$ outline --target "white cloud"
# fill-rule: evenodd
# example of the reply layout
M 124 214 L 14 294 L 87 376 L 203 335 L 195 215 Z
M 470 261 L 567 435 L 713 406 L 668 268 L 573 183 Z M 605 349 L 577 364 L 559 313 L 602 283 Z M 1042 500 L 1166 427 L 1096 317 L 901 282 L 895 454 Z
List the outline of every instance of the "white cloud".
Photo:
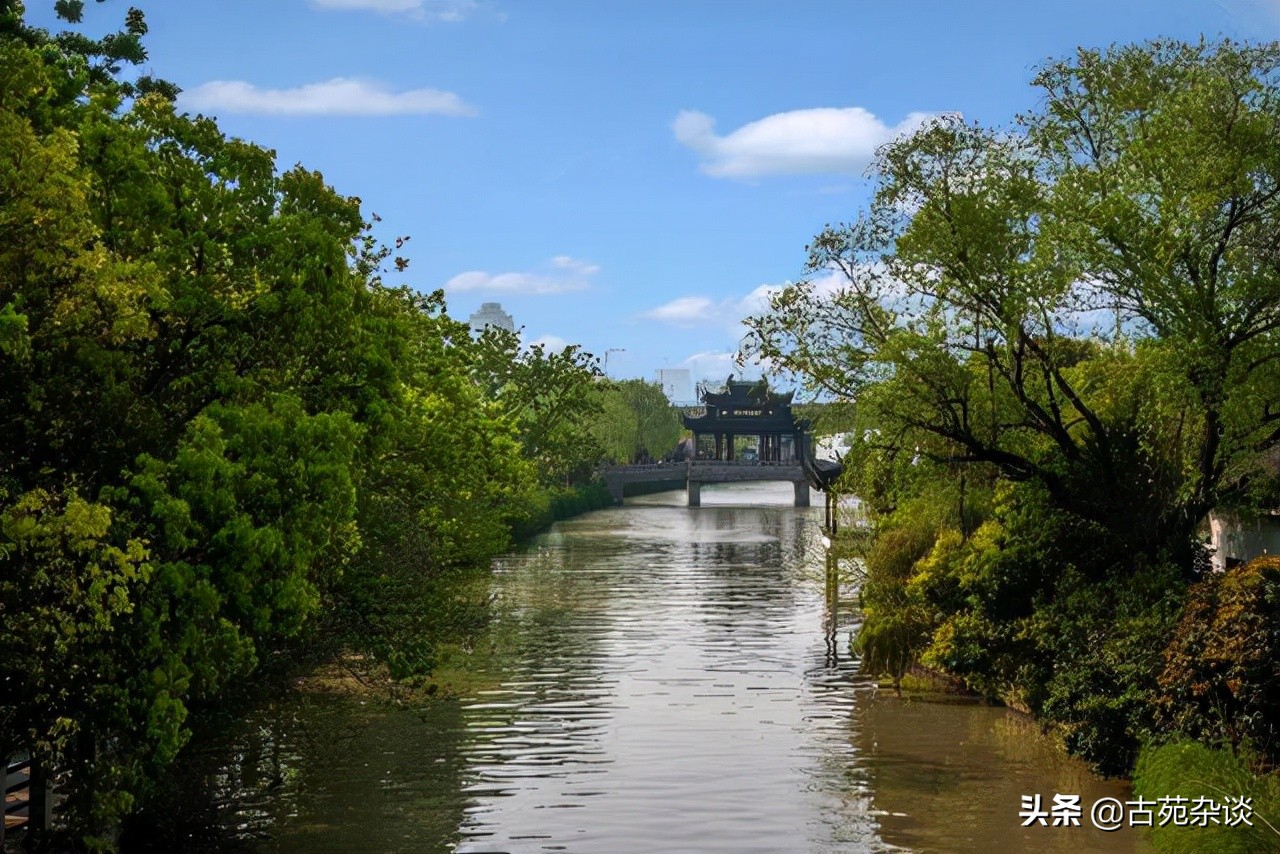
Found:
M 570 270 L 584 276 L 589 276 L 599 271 L 599 266 L 588 262 L 565 255 L 559 255 L 551 258 L 551 265 L 559 269 Z
M 733 353 L 726 352 L 707 351 L 694 354 L 680 362 L 678 366 L 690 369 L 692 375 L 699 379 L 718 379 L 722 381 L 731 373 L 738 374 L 742 373 L 735 363 Z
M 184 106 L 198 110 L 281 115 L 364 115 L 435 114 L 453 116 L 474 116 L 477 111 L 453 93 L 429 88 L 392 92 L 381 82 L 364 79 L 336 77 L 327 81 L 282 89 L 261 88 L 244 81 L 211 81 L 184 92 L 182 98 Z
M 693 327 L 713 319 L 716 305 L 712 300 L 704 297 L 680 297 L 644 313 L 643 317 L 681 327 Z
M 738 364 L 736 353 L 727 351 L 705 351 L 691 355 L 679 363 L 679 367 L 688 368 L 696 381 L 705 381 L 714 386 L 718 383 L 723 383 L 731 373 L 736 380 L 749 379 L 758 379 L 773 372 L 771 363 L 767 361 L 755 361 L 743 366 Z
M 531 348 L 539 345 L 543 347 L 546 352 L 560 352 L 570 343 L 557 335 L 545 334 L 528 342 L 527 346 Z
M 443 285 L 444 290 L 454 292 L 481 291 L 529 295 L 545 295 L 585 290 L 591 287 L 590 277 L 599 271 L 599 265 L 562 255 L 551 259 L 545 271 L 525 272 L 510 272 L 494 274 L 484 271 L 469 271 L 456 275 Z
M 781 290 L 785 286 L 764 284 L 759 286 L 736 302 L 735 309 L 742 317 L 763 312 L 769 308 L 769 303 L 771 296 Z
M 848 279 L 842 271 L 832 268 L 825 268 L 821 274 L 812 276 L 807 280 L 812 290 L 818 295 L 828 298 L 832 297 L 838 292 L 849 287 L 850 283 Z M 901 293 L 901 284 L 894 280 L 889 283 L 890 291 L 895 295 Z M 872 262 L 872 265 L 877 272 L 883 270 L 883 266 L 878 262 Z
M 559 293 L 585 289 L 589 286 L 584 280 L 564 279 L 538 274 L 517 272 L 493 274 L 483 271 L 468 271 L 455 276 L 445 283 L 444 288 L 448 291 L 462 292 L 471 291 L 484 291 L 500 293 L 519 293 L 531 295 L 541 295 Z
M 714 119 L 699 111 L 683 110 L 674 119 L 672 129 L 678 141 L 701 156 L 701 171 L 714 177 L 747 178 L 778 174 L 861 173 L 871 161 L 877 148 L 901 134 L 914 132 L 936 115 L 922 112 L 912 113 L 892 128 L 862 107 L 805 109 L 774 114 L 745 125 L 724 136 L 715 134 Z
M 384 14 L 402 14 L 418 20 L 433 20 L 447 22 L 458 22 L 481 9 L 481 4 L 476 0 L 310 0 L 313 7 L 343 10 L 366 10 Z
M 642 317 L 682 328 L 691 328 L 713 324 L 736 328 L 745 317 L 763 311 L 767 308 L 770 295 L 781 287 L 767 284 L 759 286 L 744 297 L 715 300 L 701 296 L 689 296 L 679 297 L 643 313 Z

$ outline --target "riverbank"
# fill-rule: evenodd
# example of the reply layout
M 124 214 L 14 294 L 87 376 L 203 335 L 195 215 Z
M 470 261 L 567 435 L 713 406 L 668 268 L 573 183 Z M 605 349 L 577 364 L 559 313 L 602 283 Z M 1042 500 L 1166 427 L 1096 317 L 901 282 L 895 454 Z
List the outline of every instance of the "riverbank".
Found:
M 293 690 L 320 695 L 353 697 L 411 707 L 439 699 L 454 698 L 489 687 L 482 673 L 488 660 L 497 652 L 492 635 L 481 641 L 481 635 L 488 623 L 488 609 L 492 605 L 491 570 L 487 564 L 434 576 L 423 573 L 416 600 L 449 603 L 449 607 L 434 609 L 428 670 L 397 674 L 387 659 L 395 653 L 367 636 L 345 635 L 339 630 L 323 628 L 305 644 L 286 656 L 289 660 L 259 673 L 260 688 L 267 691 L 289 685 Z M 574 487 L 548 489 L 541 493 L 540 502 L 525 522 L 512 527 L 512 542 L 522 544 L 548 530 L 554 523 L 612 505 L 607 488 L 598 482 Z M 256 695 L 251 685 L 243 693 L 250 697 Z M 228 697 L 229 705 L 238 704 Z
M 550 487 L 543 490 L 538 499 L 538 504 L 530 509 L 526 518 L 512 526 L 512 537 L 515 542 L 523 542 L 546 530 L 555 522 L 610 506 L 613 502 L 604 482 L 594 481 L 587 484 L 564 487 Z
M 934 504 L 888 513 L 866 545 L 863 602 L 871 602 L 856 646 L 874 670 L 908 679 L 922 667 L 959 680 L 978 694 L 1019 711 L 1073 756 L 1083 757 L 1108 776 L 1133 779 L 1136 792 L 1151 801 L 1174 796 L 1218 802 L 1223 798 L 1251 798 L 1254 818 L 1268 831 L 1183 826 L 1153 835 L 1153 846 L 1162 851 L 1280 850 L 1280 787 L 1277 765 L 1275 601 L 1280 594 L 1280 560 L 1265 556 L 1224 572 L 1185 579 L 1174 566 L 1118 556 L 1094 560 L 1102 569 L 1086 574 L 1078 535 L 1031 523 L 1036 515 L 1012 503 L 965 536 L 928 515 Z
M 438 663 L 431 673 L 396 678 L 386 664 L 357 653 L 345 652 L 327 661 L 302 667 L 289 681 L 293 690 L 320 695 L 354 697 L 385 702 L 399 706 L 416 707 L 436 700 L 453 699 L 490 687 L 491 683 L 480 674 L 484 667 L 480 662 L 487 654 L 460 643 L 437 645 Z
M 482 639 L 494 598 L 490 589 L 491 569 L 486 563 L 433 582 L 430 600 L 454 602 L 454 607 L 443 610 L 444 618 L 432 620 L 434 630 L 428 667 L 397 673 L 387 660 L 388 656 L 354 651 L 350 642 L 324 660 L 309 662 L 293 680 L 298 690 L 331 695 L 374 697 L 400 705 L 413 706 L 444 698 L 454 698 L 490 687 L 482 673 L 497 650 L 491 634 Z M 610 506 L 613 502 L 604 483 L 594 482 L 583 485 L 545 488 L 525 518 L 511 527 L 511 541 L 518 546 L 545 532 L 557 522 Z

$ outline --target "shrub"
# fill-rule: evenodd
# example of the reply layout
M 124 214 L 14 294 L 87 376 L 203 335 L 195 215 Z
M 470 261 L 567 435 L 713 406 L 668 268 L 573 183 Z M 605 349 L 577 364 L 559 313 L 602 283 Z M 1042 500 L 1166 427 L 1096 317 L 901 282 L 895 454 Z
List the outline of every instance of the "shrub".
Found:
M 1191 588 L 1182 617 L 1164 655 L 1164 667 L 1159 679 L 1160 694 L 1156 703 L 1159 723 L 1168 728 L 1205 741 L 1223 741 L 1235 746 L 1249 740 L 1271 764 L 1280 762 L 1280 557 L 1260 557 L 1243 566 L 1210 577 Z
M 856 649 L 861 658 L 861 666 L 867 672 L 878 675 L 887 675 L 892 678 L 895 689 L 900 692 L 902 678 L 929 641 L 931 624 L 918 607 L 907 602 L 895 607 L 885 609 L 866 621 L 857 636 Z
M 1136 757 L 1140 741 L 1153 729 L 1153 702 L 1163 661 L 1161 652 L 1171 636 L 1184 594 L 1178 568 L 1162 563 L 1151 566 L 1141 565 L 1125 573 L 1118 569 L 1104 581 L 1090 581 L 1075 571 L 1064 572 L 1055 589 L 1052 601 L 1039 611 L 1033 633 L 1042 656 L 1053 663 L 1040 711 L 1044 718 L 1065 727 L 1067 748 L 1108 774 L 1126 774 Z
M 523 541 L 543 531 L 557 521 L 612 505 L 612 498 L 605 483 L 597 481 L 583 485 L 567 487 L 548 487 L 529 497 L 522 517 L 512 521 L 513 539 Z
M 855 650 L 862 659 L 862 669 L 874 675 L 890 675 L 897 689 L 903 676 L 927 644 L 933 627 L 932 615 L 908 584 L 917 563 L 930 553 L 939 535 L 939 524 L 928 502 L 918 502 L 904 507 L 887 519 L 883 528 L 878 531 L 866 557 L 866 579 L 861 590 L 864 621 L 855 642 Z

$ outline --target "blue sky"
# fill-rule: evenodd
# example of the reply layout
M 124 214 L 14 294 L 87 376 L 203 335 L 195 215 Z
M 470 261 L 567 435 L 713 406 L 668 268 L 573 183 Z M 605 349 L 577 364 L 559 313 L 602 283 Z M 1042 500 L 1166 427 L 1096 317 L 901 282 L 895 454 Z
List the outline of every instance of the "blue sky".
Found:
M 500 301 L 533 340 L 577 343 L 608 361 L 610 375 L 652 377 L 659 367 L 692 367 L 696 379 L 726 375 L 741 335 L 740 318 L 758 307 L 767 289 L 801 276 L 805 244 L 827 223 L 853 219 L 867 200 L 865 169 L 875 147 L 929 114 L 952 111 L 987 124 L 1001 124 L 1038 103 L 1029 82 L 1037 66 L 1077 48 L 1160 37 L 1280 39 L 1280 0 L 909 2 L 694 0 L 133 0 L 148 16 L 149 71 L 184 88 L 180 108 L 216 116 L 224 131 L 276 150 L 283 168 L 299 161 L 382 217 L 382 240 L 409 234 L 407 283 L 423 291 L 445 287 L 451 314 L 463 319 L 483 301 Z M 127 2 L 87 3 L 86 27 L 97 32 L 120 25 Z M 31 22 L 56 29 L 51 0 L 27 0 Z

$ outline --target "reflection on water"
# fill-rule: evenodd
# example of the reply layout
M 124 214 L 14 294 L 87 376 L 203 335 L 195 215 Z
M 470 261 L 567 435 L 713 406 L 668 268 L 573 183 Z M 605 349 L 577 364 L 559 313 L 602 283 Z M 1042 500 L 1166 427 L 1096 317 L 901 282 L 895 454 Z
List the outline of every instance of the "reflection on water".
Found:
M 1040 733 L 1033 721 L 1013 711 L 977 704 L 957 697 L 948 702 L 903 701 L 885 693 L 864 699 L 855 713 L 857 731 L 855 741 L 865 766 L 871 769 L 882 837 L 916 851 L 989 851 L 1100 852 L 1146 850 L 1132 832 L 1105 833 L 1089 825 L 1088 807 L 1101 797 L 1133 798 L 1127 783 L 1097 779 Z M 1046 809 L 1056 794 L 1080 794 L 1084 811 L 1080 828 L 1022 827 L 1017 815 L 1022 795 L 1042 794 Z
M 529 850 L 560 845 L 578 851 L 641 851 L 690 849 L 823 850 L 835 846 L 832 828 L 853 826 L 867 845 L 875 844 L 874 825 L 858 797 L 840 808 L 847 816 L 825 815 L 819 805 L 848 790 L 855 754 L 846 729 L 857 683 L 851 662 L 827 662 L 821 632 L 821 566 L 813 514 L 790 508 L 791 489 L 707 490 L 707 507 L 671 506 L 673 495 L 655 496 L 626 509 L 566 522 L 528 552 L 499 561 L 500 619 L 528 640 L 499 695 L 462 704 L 474 738 L 466 747 L 473 798 L 462 831 L 461 851 Z M 556 586 L 556 626 L 540 625 L 546 586 Z M 725 495 L 767 506 L 710 506 Z M 827 767 L 840 769 L 836 780 L 830 780 Z
M 849 588 L 826 579 L 816 511 L 793 509 L 790 483 L 705 488 L 702 508 L 685 508 L 683 493 L 664 493 L 563 523 L 527 547 L 495 562 L 494 688 L 416 713 L 376 711 L 351 699 L 284 698 L 236 736 L 219 770 L 222 826 L 249 846 L 275 850 L 627 851 L 1131 850 L 1129 833 L 1091 834 L 1087 828 L 1022 830 L 1017 815 L 1021 794 L 1126 795 L 1122 785 L 1098 781 L 1056 751 L 1015 714 L 975 704 L 910 702 L 878 694 L 847 653 L 858 620 Z

